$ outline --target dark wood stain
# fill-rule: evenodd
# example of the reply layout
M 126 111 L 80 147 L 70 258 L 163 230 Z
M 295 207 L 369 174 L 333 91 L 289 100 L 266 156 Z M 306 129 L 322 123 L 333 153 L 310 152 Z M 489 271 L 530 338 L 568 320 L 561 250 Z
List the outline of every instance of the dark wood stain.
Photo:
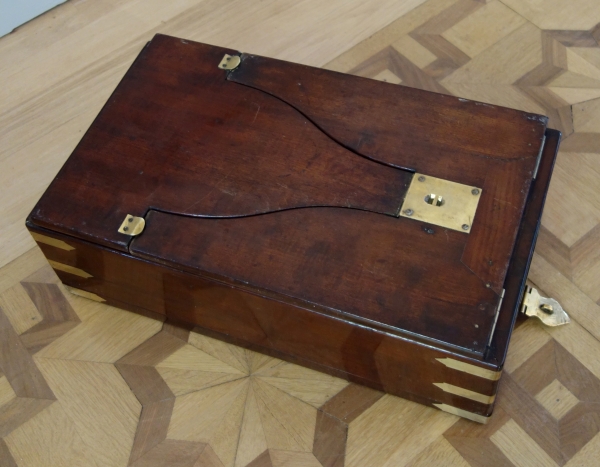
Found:
M 237 70 L 227 72 L 216 68 L 224 54 L 234 51 L 157 34 L 143 50 L 27 220 L 29 230 L 66 241 L 76 249 L 67 251 L 41 243 L 46 258 L 87 271 L 92 277 L 85 278 L 62 271 L 56 273 L 65 284 L 97 294 L 109 304 L 164 320 L 183 323 L 204 333 L 422 403 L 443 403 L 488 416 L 494 407 L 444 392 L 432 383 L 446 382 L 486 395 L 496 394 L 498 383 L 445 367 L 436 359 L 450 358 L 498 372 L 502 367 L 535 240 L 561 133 L 546 129 L 546 117 L 246 54 Z M 479 207 L 469 235 L 397 216 L 414 171 L 483 188 Z M 134 239 L 116 232 L 127 213 L 146 217 L 146 231 Z M 142 349 L 119 362 L 125 369 L 131 360 L 155 360 L 153 349 Z M 531 180 L 544 134 L 546 138 L 537 179 Z M 503 288 L 507 291 L 493 335 L 495 315 Z M 391 58 L 399 68 L 406 66 L 400 57 Z

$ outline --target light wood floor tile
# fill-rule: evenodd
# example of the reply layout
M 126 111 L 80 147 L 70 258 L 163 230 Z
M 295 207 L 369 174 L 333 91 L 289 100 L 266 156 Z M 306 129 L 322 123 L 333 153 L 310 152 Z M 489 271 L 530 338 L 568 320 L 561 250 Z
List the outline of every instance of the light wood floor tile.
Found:
M 530 23 L 526 23 L 511 34 L 487 49 L 481 54 L 475 57 L 464 66 L 458 69 L 447 78 L 443 79 L 441 83 L 451 82 L 476 83 L 512 84 L 542 63 L 541 31 Z
M 2 375 L 0 378 L 0 407 L 1 407 L 14 399 L 16 395 L 9 382 L 6 376 Z
M 600 133 L 600 99 L 596 99 L 576 104 L 573 107 L 573 115 L 574 125 L 577 131 L 586 132 L 593 132 Z M 594 70 L 600 71 L 594 68 Z
M 206 370 L 202 371 L 198 371 L 172 368 L 158 366 L 157 371 L 171 389 L 175 396 L 180 396 L 195 391 L 228 382 L 240 379 L 240 375 L 236 373 L 224 372 L 215 372 Z
M 323 465 L 310 453 L 300 453 L 291 451 L 275 450 L 270 451 L 270 456 L 273 467 L 320 467 Z
M 69 360 L 61 360 L 37 357 L 36 362 L 68 417 L 72 420 L 88 451 L 99 466 L 109 466 L 126 465 L 133 440 L 137 423 L 140 413 L 140 405 L 113 365 Z
M 266 451 L 268 447 L 265 434 L 261 420 L 258 404 L 252 385 L 250 385 L 247 396 L 244 416 L 240 432 L 240 436 L 237 455 L 235 463 L 235 467 L 245 467 Z
M 431 442 L 440 435 L 456 421 L 456 417 L 409 401 L 386 395 L 350 424 L 346 462 L 347 466 L 361 466 L 371 462 L 375 465 L 402 465 L 410 460 L 418 454 L 418 446 L 427 445 L 426 438 Z
M 551 339 L 550 335 L 545 331 L 543 325 L 537 320 L 528 320 L 517 328 L 513 333 L 506 362 L 503 369 L 511 373 L 518 369 L 522 364 L 528 360 Z
M 546 29 L 583 30 L 587 30 L 593 27 L 597 24 L 597 19 L 600 15 L 600 4 L 583 0 L 572 0 L 569 4 L 569 8 L 565 8 L 564 3 L 559 0 L 500 0 L 505 4 L 541 28 Z
M 0 305 L 17 334 L 21 334 L 28 330 L 37 324 L 42 321 L 42 316 L 25 291 L 21 284 L 16 284 L 0 294 Z
M 184 370 L 204 371 L 218 373 L 227 373 L 240 376 L 247 374 L 247 372 L 243 372 L 200 350 L 191 345 L 185 345 L 159 363 L 156 368 L 168 368 Z
M 492 436 L 491 439 L 511 461 L 517 467 L 556 467 L 557 465 L 535 441 L 530 438 L 525 431 L 518 426 L 515 421 L 509 421 Z
M 527 22 L 525 19 L 499 1 L 493 0 L 484 6 L 465 18 L 443 33 L 442 36 L 463 51 L 470 57 L 474 57 L 506 36 Z
M 593 466 L 596 462 L 597 464 L 598 454 L 600 451 L 600 432 L 574 456 L 565 466 L 568 467 L 584 467 Z
M 595 66 L 596 68 L 600 68 L 600 49 L 593 47 L 572 47 L 571 50 L 582 57 L 591 64 Z
M 600 98 L 600 89 L 579 88 L 555 87 L 550 87 L 551 91 L 558 95 L 561 99 L 565 100 L 569 104 L 575 104 L 583 102 L 594 99 Z
M 579 401 L 571 392 L 556 379 L 539 393 L 536 395 L 536 399 L 557 419 L 561 419 L 565 415 L 574 407 L 576 406 Z
M 245 399 L 248 384 L 248 380 L 238 380 L 187 394 L 177 398 L 167 436 L 171 439 L 178 439 L 201 442 L 206 442 L 218 428 L 235 400 L 239 398 Z M 203 423 L 196 423 L 201 419 Z
M 320 407 L 333 396 L 338 393 L 348 385 L 348 382 L 322 373 L 295 365 L 284 362 L 276 366 L 266 369 L 262 369 L 255 373 L 256 377 L 265 382 L 315 407 Z
M 78 432 L 76 426 L 59 403 L 54 403 L 8 435 L 4 439 L 18 465 L 34 467 L 77 466 L 83 467 L 105 465 L 97 463 L 89 447 L 84 442 Z
M 221 341 L 192 332 L 189 337 L 189 344 L 216 358 L 243 373 L 247 374 L 249 370 L 247 351 L 238 347 L 229 345 Z
M 195 465 L 195 462 L 198 461 L 207 445 L 203 443 L 197 443 L 175 440 L 165 440 L 136 461 L 132 465 L 135 467 L 162 467 L 166 465 L 174 467 L 187 467 Z
M 162 323 L 152 319 L 113 308 L 107 307 L 100 312 L 95 314 L 89 319 L 42 350 L 38 355 L 47 358 L 101 362 L 113 363 L 156 333 L 161 329 Z
M 39 248 L 33 247 L 17 258 L 4 266 L 0 268 L 0 293 L 13 286 L 26 277 L 47 265 L 47 261 Z M 8 249 L 9 245 L 2 243 L 2 250 Z
M 268 446 L 273 449 L 310 452 L 312 451 L 316 418 L 316 409 L 261 380 L 257 378 L 253 383 L 253 387 L 264 431 Z
M 407 467 L 427 467 L 439 465 L 442 465 L 450 467 L 469 467 L 469 464 L 465 460 L 452 446 L 445 438 L 439 438 L 428 446 L 411 461 L 407 465 Z
M 556 328 L 547 330 L 551 336 L 566 349 L 590 371 L 598 378 L 600 378 L 600 361 L 597 357 L 600 353 L 600 342 L 576 321 L 572 321 L 572 325 L 565 328 Z
M 575 153 L 563 153 L 559 155 L 555 168 L 548 195 L 548 209 L 544 211 L 543 223 L 557 238 L 569 248 L 573 247 L 577 241 L 594 228 L 600 221 L 600 207 L 593 205 L 592 199 L 596 195 L 596 191 L 593 180 L 597 180 L 598 162 L 586 160 Z M 569 189 L 577 185 L 577 190 Z

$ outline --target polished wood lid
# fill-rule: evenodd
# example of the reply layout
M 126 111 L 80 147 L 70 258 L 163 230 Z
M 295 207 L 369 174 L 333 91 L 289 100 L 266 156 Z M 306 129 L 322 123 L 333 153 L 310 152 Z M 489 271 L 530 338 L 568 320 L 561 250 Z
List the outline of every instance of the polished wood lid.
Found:
M 482 355 L 491 336 L 509 264 L 548 120 L 541 116 L 247 54 L 158 34 L 143 50 L 29 217 L 32 224 L 178 268 L 204 275 L 278 300 L 298 302 L 319 312 Z M 398 216 L 414 172 L 481 188 L 481 199 L 469 232 L 460 232 Z M 117 231 L 127 214 L 146 218 L 144 233 L 134 238 Z M 225 54 L 240 56 L 240 64 L 231 71 L 217 67 Z

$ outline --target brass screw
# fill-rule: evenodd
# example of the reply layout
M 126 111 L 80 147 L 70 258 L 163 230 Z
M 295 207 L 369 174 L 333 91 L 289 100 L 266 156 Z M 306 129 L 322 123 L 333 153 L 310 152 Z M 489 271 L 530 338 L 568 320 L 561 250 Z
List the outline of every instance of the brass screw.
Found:
M 553 314 L 553 309 L 552 305 L 546 304 L 541 304 L 540 307 L 540 309 L 544 312 L 548 314 Z
M 412 216 L 414 212 L 412 209 L 406 209 L 405 211 L 404 209 L 404 214 L 408 216 Z
M 423 176 L 419 176 L 418 179 L 419 182 L 423 182 L 425 181 L 425 177 Z
M 128 218 L 128 222 L 133 222 L 133 217 L 129 217 L 131 218 Z
M 480 192 L 480 190 L 475 188 L 476 189 L 474 189 L 470 192 L 474 195 L 478 195 Z
M 129 229 L 126 225 L 123 229 L 124 231 L 128 231 Z
M 462 229 L 466 231 L 467 230 L 469 230 L 470 226 L 467 224 L 463 224 L 462 227 Z

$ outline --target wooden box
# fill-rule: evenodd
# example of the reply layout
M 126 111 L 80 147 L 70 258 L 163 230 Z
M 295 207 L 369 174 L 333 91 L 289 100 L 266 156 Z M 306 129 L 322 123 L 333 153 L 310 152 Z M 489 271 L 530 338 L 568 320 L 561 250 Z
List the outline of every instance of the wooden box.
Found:
M 63 283 L 79 294 L 146 315 L 186 323 L 210 335 L 481 422 L 491 415 L 512 328 L 517 316 L 561 133 L 547 129 L 547 117 L 257 56 L 157 34 L 142 51 L 57 176 L 28 217 L 27 226 Z

